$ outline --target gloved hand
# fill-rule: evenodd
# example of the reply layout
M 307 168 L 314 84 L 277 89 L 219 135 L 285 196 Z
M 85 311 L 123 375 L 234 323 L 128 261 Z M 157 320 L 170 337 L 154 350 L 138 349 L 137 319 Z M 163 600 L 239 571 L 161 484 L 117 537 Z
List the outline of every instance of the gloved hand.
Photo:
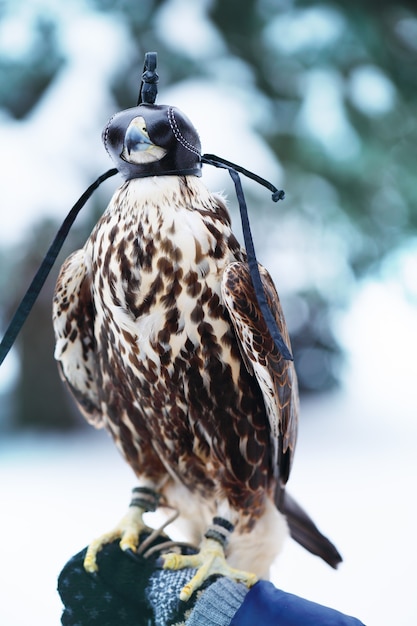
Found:
M 58 582 L 58 588 L 64 607 L 61 622 L 63 626 L 168 626 L 180 624 L 191 626 L 364 626 L 360 621 L 334 610 L 282 591 L 265 581 L 259 581 L 250 590 L 241 584 L 222 577 L 209 581 L 185 603 L 179 600 L 180 589 L 194 576 L 195 570 L 187 569 L 176 571 L 162 570 L 157 567 L 158 551 L 147 558 L 121 551 L 117 542 L 105 545 L 98 555 L 98 574 L 90 574 L 85 571 L 83 565 L 85 550 L 72 557 L 62 570 Z M 153 541 L 154 545 L 163 543 L 167 538 L 159 536 Z

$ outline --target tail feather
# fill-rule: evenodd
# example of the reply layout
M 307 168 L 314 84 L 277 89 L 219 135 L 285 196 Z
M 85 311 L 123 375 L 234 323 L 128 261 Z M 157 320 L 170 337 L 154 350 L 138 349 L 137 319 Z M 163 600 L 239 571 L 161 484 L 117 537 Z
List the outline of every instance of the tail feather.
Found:
M 338 564 L 343 560 L 337 549 L 331 541 L 321 533 L 313 521 L 297 502 L 283 489 L 277 499 L 277 507 L 286 517 L 290 532 L 291 537 L 311 553 L 320 557 L 332 567 L 337 568 Z

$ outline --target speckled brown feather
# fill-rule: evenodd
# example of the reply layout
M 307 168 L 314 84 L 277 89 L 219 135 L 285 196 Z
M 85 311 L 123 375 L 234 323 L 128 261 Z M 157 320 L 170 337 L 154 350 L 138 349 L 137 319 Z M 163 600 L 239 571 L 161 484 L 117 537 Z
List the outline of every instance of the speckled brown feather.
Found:
M 285 484 L 288 479 L 296 443 L 298 419 L 298 393 L 297 380 L 293 362 L 284 359 L 274 343 L 258 305 L 247 263 L 235 262 L 227 267 L 223 277 L 222 294 L 242 349 L 242 354 L 250 371 L 254 372 L 262 392 L 270 424 L 271 446 L 275 451 L 274 458 L 280 481 Z M 290 347 L 290 341 L 282 309 L 276 289 L 268 272 L 263 267 L 259 266 L 260 273 L 268 304 L 286 344 Z
M 234 260 L 243 258 L 243 253 L 231 231 L 229 217 L 223 203 L 208 193 L 198 180 L 168 179 L 159 202 L 140 204 L 131 189 L 144 181 L 131 181 L 123 186 L 94 230 L 84 249 L 76 254 L 90 270 L 84 281 L 91 280 L 91 301 L 75 290 L 75 301 L 79 303 L 68 312 L 63 297 L 68 290 L 76 288 L 73 263 L 64 263 L 57 285 L 54 303 L 54 316 L 57 339 L 68 342 L 72 350 L 56 351 L 64 376 L 87 419 L 94 419 L 97 407 L 101 408 L 103 421 L 136 473 L 159 484 L 173 475 L 190 490 L 210 499 L 226 497 L 233 508 L 254 519 L 261 513 L 266 492 L 271 489 L 272 471 L 269 429 L 261 392 L 258 385 L 243 363 L 229 316 L 221 300 L 220 284 L 224 269 Z M 93 361 L 95 398 L 87 386 Z M 94 319 L 83 314 L 88 310 L 94 310 Z M 85 371 L 85 383 L 76 373 Z M 77 326 L 74 321 L 78 313 L 82 317 Z M 88 347 L 86 357 L 80 347 Z M 159 179 L 155 191 L 158 198 Z
M 55 349 L 55 357 L 58 361 L 61 376 L 67 383 L 83 414 L 90 423 L 97 427 L 102 426 L 102 415 L 98 400 L 96 372 L 97 366 L 94 331 L 94 311 L 91 296 L 91 277 L 84 261 L 83 251 L 76 251 L 67 258 L 61 269 L 54 296 L 54 324 L 56 344 Z

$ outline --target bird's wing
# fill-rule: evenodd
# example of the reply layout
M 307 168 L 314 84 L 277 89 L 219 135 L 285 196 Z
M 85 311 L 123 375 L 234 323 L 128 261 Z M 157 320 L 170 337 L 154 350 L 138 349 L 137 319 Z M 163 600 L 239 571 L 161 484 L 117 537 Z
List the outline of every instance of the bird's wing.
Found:
M 289 475 L 297 434 L 298 412 L 298 388 L 295 370 L 292 361 L 285 360 L 277 349 L 268 329 L 258 304 L 247 264 L 242 262 L 234 262 L 227 267 L 224 273 L 222 283 L 222 295 L 233 325 L 244 361 L 249 371 L 255 375 L 263 395 L 269 423 L 274 455 L 274 466 L 279 473 L 280 481 L 286 482 Z M 288 333 L 277 291 L 269 274 L 263 267 L 259 266 L 262 281 L 268 303 L 286 345 L 290 345 Z
M 56 342 L 55 349 L 55 357 L 58 361 L 61 376 L 70 389 L 80 409 L 88 421 L 96 427 L 102 426 L 102 417 L 98 397 L 98 391 L 96 377 L 96 359 L 94 329 L 94 310 L 91 295 L 91 278 L 84 250 L 78 250 L 71 254 L 64 263 L 59 274 L 55 289 L 53 301 L 53 322 Z

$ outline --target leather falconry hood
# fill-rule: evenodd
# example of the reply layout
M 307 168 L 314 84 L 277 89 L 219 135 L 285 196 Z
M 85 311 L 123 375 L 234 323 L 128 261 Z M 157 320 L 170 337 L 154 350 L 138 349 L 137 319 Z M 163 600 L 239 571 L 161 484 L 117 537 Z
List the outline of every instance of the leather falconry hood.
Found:
M 143 74 L 138 106 L 116 113 L 109 121 L 103 132 L 103 140 L 105 147 L 115 164 L 121 176 L 127 180 L 134 178 L 165 175 L 190 175 L 201 176 L 201 145 L 199 136 L 194 126 L 185 114 L 177 108 L 172 106 L 154 104 L 157 92 L 156 53 L 147 53 L 145 60 L 145 70 Z M 152 144 L 161 149 L 162 157 L 147 162 L 135 163 L 129 159 L 130 145 L 137 140 L 145 148 Z M 138 128 L 144 124 L 144 128 Z
M 192 175 L 201 176 L 201 145 L 198 133 L 187 116 L 175 107 L 166 105 L 144 104 L 116 113 L 109 121 L 103 132 L 103 141 L 107 151 L 114 162 L 122 177 L 128 180 L 134 178 L 163 175 Z M 136 118 L 143 118 L 150 141 L 155 145 L 166 150 L 166 154 L 160 159 L 147 163 L 136 164 L 126 160 L 125 156 L 128 142 L 128 131 Z

